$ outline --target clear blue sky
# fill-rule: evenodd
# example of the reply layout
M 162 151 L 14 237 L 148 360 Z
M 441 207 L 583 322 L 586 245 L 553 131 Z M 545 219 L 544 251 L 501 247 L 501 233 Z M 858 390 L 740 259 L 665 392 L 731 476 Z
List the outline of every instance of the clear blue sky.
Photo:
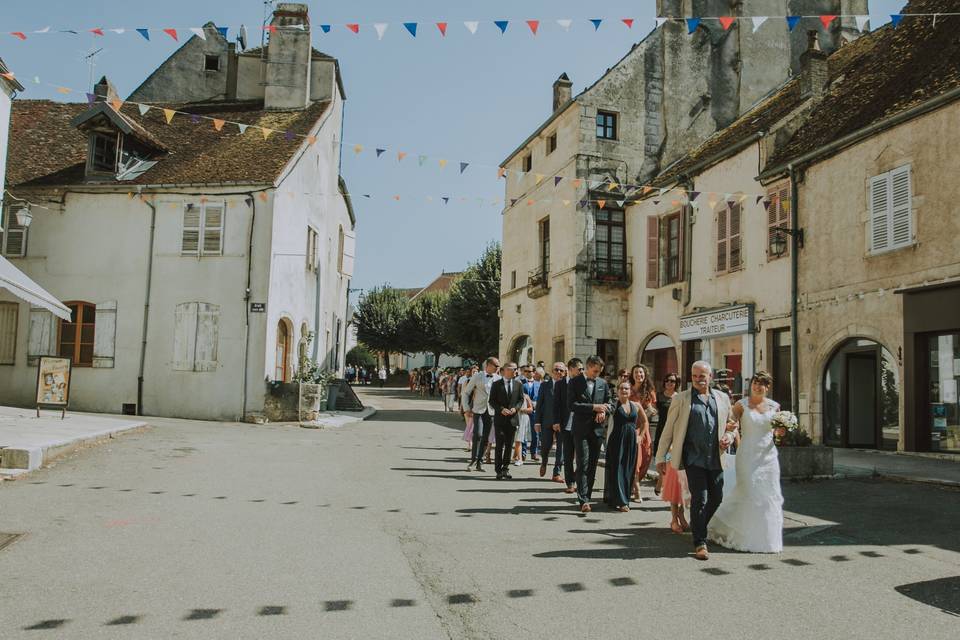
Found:
M 458 270 L 477 257 L 489 241 L 500 239 L 500 206 L 491 206 L 490 200 L 503 197 L 503 185 L 493 168 L 549 115 L 552 82 L 564 71 L 573 79 L 575 94 L 601 74 L 654 27 L 655 0 L 613 0 L 590 4 L 575 0 L 488 0 L 484 2 L 353 0 L 346 2 L 309 2 L 315 47 L 340 59 L 347 95 L 344 141 L 367 148 L 359 157 L 344 148 L 343 173 L 353 194 L 371 193 L 372 199 L 355 198 L 358 220 L 358 252 L 354 286 L 366 288 L 384 282 L 407 288 L 426 284 L 442 270 Z M 77 88 L 86 87 L 89 71 L 82 55 L 93 45 L 102 46 L 95 75 L 106 74 L 125 96 L 178 46 L 168 37 L 156 31 L 148 44 L 136 32 L 96 38 L 90 34 L 31 36 L 23 43 L 6 34 L 15 30 L 109 27 L 191 27 L 212 20 L 219 25 L 247 24 L 251 39 L 258 41 L 263 8 L 262 0 L 0 0 L 0 54 L 28 87 L 23 98 L 78 99 L 27 81 L 35 75 L 45 82 Z M 871 0 L 875 26 L 905 5 L 905 0 Z M 405 20 L 422 22 L 414 41 L 401 25 Z M 375 21 L 391 23 L 382 41 L 378 41 L 372 25 Z M 524 21 L 541 18 L 540 34 L 533 39 Z M 471 36 L 462 23 L 468 19 L 482 22 L 476 35 Z M 555 21 L 566 17 L 575 20 L 571 31 L 565 34 Z M 448 36 L 442 39 L 433 22 L 449 21 Z M 357 37 L 341 25 L 349 22 L 364 23 Z M 491 21 L 512 20 L 504 36 Z M 607 18 L 597 33 L 587 19 L 591 18 Z M 618 20 L 625 16 L 637 19 L 630 31 Z M 376 161 L 373 149 L 378 146 L 392 150 Z M 317 24 L 336 23 L 330 34 L 322 34 Z M 472 166 L 460 176 L 459 161 L 488 166 Z M 397 149 L 410 153 L 402 164 L 396 161 Z M 416 161 L 419 154 L 432 156 L 421 169 Z M 436 162 L 441 156 L 450 162 L 442 171 Z M 449 206 L 441 203 L 440 196 L 452 196 Z

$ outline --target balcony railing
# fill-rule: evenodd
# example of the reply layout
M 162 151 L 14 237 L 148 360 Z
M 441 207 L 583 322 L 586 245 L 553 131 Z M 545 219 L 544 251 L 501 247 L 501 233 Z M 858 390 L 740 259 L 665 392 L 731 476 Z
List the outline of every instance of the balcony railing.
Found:
M 591 264 L 590 275 L 590 280 L 597 284 L 618 287 L 629 287 L 632 283 L 632 258 L 627 258 L 623 259 L 594 259 Z
M 545 295 L 549 290 L 549 265 L 542 265 L 538 268 L 528 272 L 527 294 L 531 298 L 536 298 Z

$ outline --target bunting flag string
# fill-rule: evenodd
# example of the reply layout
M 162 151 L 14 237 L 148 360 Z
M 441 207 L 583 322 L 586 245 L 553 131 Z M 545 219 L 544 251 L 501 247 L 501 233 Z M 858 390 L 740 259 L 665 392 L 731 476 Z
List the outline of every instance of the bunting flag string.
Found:
M 882 17 L 876 14 L 824 14 L 798 15 L 739 16 L 721 16 L 655 17 L 655 24 L 658 28 L 668 23 L 684 24 L 690 34 L 708 23 L 716 23 L 725 31 L 742 21 L 747 22 L 754 33 L 764 25 L 774 20 L 784 22 L 791 32 L 804 20 L 816 20 L 827 30 L 836 20 L 853 19 L 860 30 L 865 28 L 871 17 Z M 151 41 L 151 32 L 161 32 L 179 44 L 183 32 L 189 32 L 202 39 L 206 39 L 207 28 L 194 26 L 186 27 L 173 26 L 151 27 L 111 27 L 55 28 L 48 26 L 32 30 L 22 29 L 5 31 L 10 36 L 23 42 L 44 35 L 77 35 L 88 33 L 98 38 L 112 35 L 137 34 L 145 41 Z M 318 34 L 325 35 L 335 33 L 334 28 L 338 26 L 358 36 L 370 26 L 379 40 L 383 40 L 392 22 L 379 22 L 320 23 Z M 563 32 L 570 32 L 575 22 L 571 17 L 551 20 L 527 18 L 522 20 L 527 26 L 531 36 L 536 38 L 544 24 L 555 22 Z M 954 16 L 960 16 L 960 12 L 939 12 L 935 13 L 902 13 L 885 15 L 896 29 L 906 19 L 936 19 Z M 449 21 L 425 21 L 399 22 L 412 39 L 418 39 L 420 24 L 436 25 L 440 38 L 447 37 Z M 498 19 L 483 21 L 462 21 L 463 26 L 470 35 L 477 35 L 481 23 L 493 24 L 504 36 L 511 23 L 519 20 Z M 617 21 L 631 30 L 638 18 L 630 17 L 585 19 L 597 32 L 606 21 Z M 258 29 L 272 33 L 279 31 L 309 30 L 308 23 L 281 26 L 265 25 Z M 226 39 L 230 30 L 239 31 L 245 27 L 239 26 L 215 28 Z

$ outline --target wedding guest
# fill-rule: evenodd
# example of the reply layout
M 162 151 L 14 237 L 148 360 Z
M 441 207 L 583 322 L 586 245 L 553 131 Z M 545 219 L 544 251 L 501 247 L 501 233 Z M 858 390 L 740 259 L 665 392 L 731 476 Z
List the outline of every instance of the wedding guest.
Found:
M 474 418 L 471 459 L 467 470 L 471 471 L 474 464 L 478 471 L 483 471 L 482 462 L 489 437 L 492 431 L 493 415 L 494 411 L 489 402 L 489 396 L 492 384 L 500 377 L 496 373 L 499 367 L 499 361 L 494 357 L 488 357 L 484 363 L 484 371 L 476 373 L 463 387 L 462 398 L 466 418 Z
M 575 456 L 575 448 L 573 432 L 573 414 L 568 402 L 569 387 L 572 380 L 581 374 L 583 363 L 579 358 L 571 358 L 567 363 L 566 367 L 567 375 L 556 383 L 554 395 L 554 421 L 561 439 L 563 454 L 565 493 L 572 494 L 576 492 L 576 476 L 574 464 Z
M 653 453 L 658 450 L 661 435 L 663 431 L 670 406 L 673 398 L 680 389 L 680 379 L 678 375 L 672 372 L 665 375 L 662 384 L 662 390 L 657 396 L 656 404 L 657 414 L 657 426 L 652 449 Z M 655 494 L 659 496 L 663 487 L 664 475 L 658 474 L 655 489 Z
M 690 501 L 690 496 L 687 484 L 686 474 L 684 470 L 674 468 L 672 464 L 667 464 L 665 473 L 660 475 L 664 477 L 660 495 L 661 499 L 670 505 L 671 513 L 671 522 L 670 527 L 673 532 L 679 534 L 689 530 L 689 525 L 685 517 L 685 507 L 689 509 Z M 668 457 L 673 456 L 669 453 Z
M 638 502 L 642 502 L 640 494 L 640 482 L 645 478 L 652 460 L 651 439 L 649 425 L 651 418 L 656 415 L 656 395 L 655 388 L 646 366 L 638 364 L 633 367 L 630 373 L 631 387 L 631 400 L 639 404 L 645 416 L 643 423 L 638 426 L 637 433 L 637 445 L 638 453 L 631 497 Z
M 535 409 L 537 405 L 543 380 L 543 370 L 539 368 L 534 369 L 532 365 L 528 365 L 525 369 L 523 387 L 525 392 L 531 400 Z M 525 461 L 528 457 L 534 461 L 539 462 L 540 458 L 539 454 L 540 450 L 540 433 L 535 431 L 532 428 L 528 430 L 528 436 L 522 443 L 522 454 Z
M 551 450 L 556 440 L 556 447 L 555 463 L 553 468 L 552 481 L 557 482 L 563 482 L 560 472 L 563 461 L 563 448 L 560 433 L 560 426 L 554 419 L 554 399 L 559 382 L 565 380 L 566 368 L 563 362 L 558 362 L 553 365 L 552 376 L 544 381 L 541 385 L 533 419 L 534 432 L 539 434 L 541 445 L 541 461 L 539 473 L 540 477 L 545 477 Z
M 518 466 L 522 465 L 525 458 L 521 446 L 530 441 L 531 423 L 531 418 L 534 408 L 532 399 L 525 391 L 523 394 L 523 405 L 520 409 L 517 430 L 515 437 L 514 454 L 514 465 Z
M 525 405 L 522 385 L 515 378 L 517 367 L 516 363 L 510 362 L 501 369 L 502 377 L 491 385 L 489 397 L 489 403 L 493 411 L 493 420 L 496 436 L 495 461 L 496 479 L 512 479 L 509 469 L 510 461 L 510 452 L 514 445 L 516 432 L 520 422 L 520 411 Z
M 609 386 L 600 375 L 604 367 L 604 362 L 598 355 L 588 357 L 584 373 L 570 381 L 567 392 L 567 403 L 573 415 L 572 424 L 577 468 L 576 472 L 578 500 L 581 512 L 586 513 L 592 512 L 591 500 L 598 462 L 604 436 L 606 418 L 614 410 Z
M 610 507 L 621 512 L 629 512 L 630 493 L 636 469 L 638 421 L 646 421 L 645 415 L 639 403 L 631 401 L 631 384 L 624 380 L 617 388 L 617 406 L 613 413 L 613 426 L 608 437 L 605 452 L 605 471 L 604 502 Z

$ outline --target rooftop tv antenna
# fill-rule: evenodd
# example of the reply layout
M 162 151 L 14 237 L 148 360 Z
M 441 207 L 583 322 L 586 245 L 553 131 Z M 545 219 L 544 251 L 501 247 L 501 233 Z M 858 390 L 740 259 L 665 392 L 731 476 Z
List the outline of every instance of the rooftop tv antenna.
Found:
M 88 76 L 88 81 L 87 85 L 88 89 L 93 86 L 93 80 L 95 76 L 96 56 L 104 51 L 103 47 L 94 49 L 92 45 L 91 48 L 86 51 L 82 52 L 82 56 L 81 59 L 86 61 L 89 69 Z
M 268 26 L 272 18 L 274 3 L 275 5 L 275 0 L 264 0 L 263 4 L 264 6 L 264 13 L 261 26 L 264 27 Z M 261 32 L 261 47 L 265 49 L 268 30 L 262 27 Z

